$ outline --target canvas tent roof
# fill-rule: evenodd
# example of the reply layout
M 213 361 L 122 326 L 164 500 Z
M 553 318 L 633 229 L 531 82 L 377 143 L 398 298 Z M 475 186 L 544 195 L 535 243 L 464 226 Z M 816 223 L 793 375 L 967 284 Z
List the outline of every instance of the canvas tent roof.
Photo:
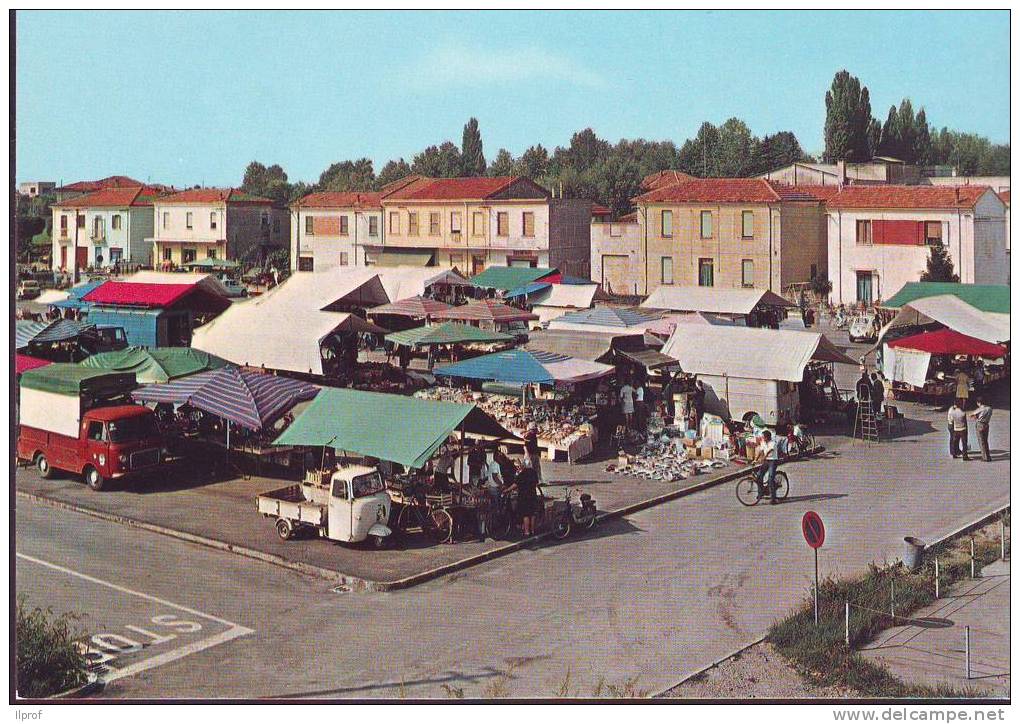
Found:
M 435 284 L 445 284 L 457 286 L 472 286 L 470 282 L 454 269 L 439 270 L 434 267 L 423 268 L 403 267 L 386 268 L 374 267 L 377 273 L 389 301 L 396 301 L 418 296 L 423 296 L 428 287 Z
M 449 308 L 433 315 L 437 319 L 505 322 L 535 320 L 538 316 L 530 312 L 513 307 L 497 300 L 489 299 L 470 301 L 466 304 Z
M 160 272 L 148 270 L 142 270 L 120 279 L 124 282 L 147 284 L 193 284 L 198 285 L 215 294 L 225 297 L 229 297 L 229 292 L 216 276 L 206 273 L 198 273 Z
M 457 377 L 469 379 L 486 380 L 518 384 L 544 384 L 561 383 L 572 384 L 608 375 L 614 371 L 613 366 L 539 350 L 518 348 L 470 359 L 457 363 L 436 367 L 434 371 L 435 376 Z
M 368 298 L 385 301 L 385 293 L 377 275 L 366 270 L 357 270 L 353 273 L 340 275 L 330 272 L 297 274 L 262 296 L 236 303 L 214 320 L 194 330 L 191 346 L 240 364 L 312 374 L 322 374 L 321 341 L 335 331 L 365 332 L 383 334 L 387 331 L 353 314 L 322 310 L 332 304 L 354 300 L 360 302 Z
M 53 364 L 50 360 L 43 359 L 21 354 L 15 354 L 15 369 L 17 376 L 29 370 Z
M 73 363 L 56 363 L 23 372 L 21 379 L 21 387 L 67 395 L 76 395 L 97 392 L 101 390 L 121 390 L 126 391 L 136 384 L 134 374 L 122 373 L 84 367 Z
M 506 291 L 513 290 L 539 280 L 558 275 L 558 270 L 549 268 L 513 267 L 491 266 L 469 280 L 476 286 Z
M 648 325 L 647 332 L 666 336 L 670 335 L 678 324 L 709 325 L 721 325 L 732 326 L 733 322 L 729 319 L 714 314 L 702 312 L 671 314 L 659 319 Z
M 952 295 L 981 311 L 1002 314 L 1010 314 L 1010 287 L 1006 285 L 985 285 L 939 282 L 909 282 L 881 306 L 886 308 L 897 309 L 916 300 L 933 296 Z
M 493 331 L 484 330 L 468 325 L 452 322 L 442 324 L 425 326 L 386 335 L 387 341 L 406 346 L 428 346 L 463 343 L 481 343 L 510 341 L 514 339 L 512 336 Z
M 652 370 L 669 367 L 680 367 L 677 360 L 657 350 L 647 349 L 649 350 L 621 350 L 620 354 L 624 357 L 641 366 L 648 370 Z
M 374 307 L 368 310 L 369 315 L 390 315 L 422 319 L 450 309 L 451 305 L 435 300 L 419 296 L 414 296 Z
M 763 329 L 734 326 L 678 325 L 661 351 L 678 360 L 684 372 L 695 374 L 724 375 L 743 378 L 800 382 L 806 365 L 812 360 L 853 364 L 858 363 L 843 353 L 821 334 L 788 330 Z
M 126 349 L 95 354 L 80 362 L 81 366 L 112 371 L 134 373 L 139 383 L 161 383 L 201 372 L 223 367 L 228 363 L 219 357 L 197 349 L 181 347 L 154 348 L 150 349 L 134 346 Z
M 756 289 L 727 289 L 712 287 L 688 286 L 659 286 L 640 306 L 644 308 L 678 311 L 696 311 L 729 314 L 747 315 L 760 303 L 773 306 L 786 307 L 797 306 L 771 291 Z
M 529 301 L 532 304 L 545 306 L 582 309 L 591 307 L 599 287 L 595 284 L 554 284 L 532 296 Z
M 465 433 L 499 439 L 513 440 L 517 438 L 474 405 L 424 400 L 411 397 L 346 389 L 329 388 L 321 391 L 317 398 L 280 436 L 274 444 L 287 445 L 329 446 L 338 450 L 394 462 L 412 468 L 422 468 L 448 437 L 463 427 Z M 401 434 L 393 434 L 398 428 Z
M 887 343 L 890 347 L 912 349 L 939 355 L 957 354 L 994 359 L 1001 357 L 1005 354 L 1005 348 L 999 345 L 986 342 L 949 329 L 942 329 L 914 335 L 898 338 Z
M 963 334 L 986 342 L 995 343 L 1010 341 L 1009 315 L 981 311 L 953 295 L 940 295 L 917 299 L 904 305 L 893 319 L 881 332 L 879 343 L 889 330 L 900 327 L 921 326 L 926 324 L 937 323 Z

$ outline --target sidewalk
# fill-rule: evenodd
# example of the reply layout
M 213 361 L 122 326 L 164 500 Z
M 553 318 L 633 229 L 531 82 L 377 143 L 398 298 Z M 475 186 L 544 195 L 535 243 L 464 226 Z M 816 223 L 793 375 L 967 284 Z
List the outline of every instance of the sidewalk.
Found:
M 982 577 L 957 583 L 938 601 L 913 615 L 914 624 L 888 629 L 859 653 L 887 667 L 893 675 L 909 683 L 933 686 L 946 685 L 959 692 L 969 691 L 982 696 L 1008 697 L 1010 693 L 1009 629 L 1010 625 L 1010 563 L 1006 561 L 985 566 Z M 971 678 L 966 677 L 965 629 L 970 626 Z

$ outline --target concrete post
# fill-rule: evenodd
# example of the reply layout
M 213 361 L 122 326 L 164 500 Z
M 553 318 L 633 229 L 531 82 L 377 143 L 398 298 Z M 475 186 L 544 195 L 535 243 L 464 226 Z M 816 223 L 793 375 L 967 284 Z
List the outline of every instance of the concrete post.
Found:
M 845 643 L 848 648 L 850 647 L 850 626 L 849 622 L 850 618 L 850 605 L 848 599 L 845 603 Z
M 939 561 L 937 555 L 935 558 L 935 597 L 937 600 L 940 598 L 939 577 Z
M 966 677 L 969 681 L 971 678 L 971 659 L 970 636 L 970 626 L 965 626 L 965 655 Z
M 1000 560 L 1005 561 L 1005 543 L 1004 524 L 1004 520 L 1000 519 Z
M 970 540 L 970 577 L 973 579 L 975 576 L 975 564 L 974 541 L 972 537 Z

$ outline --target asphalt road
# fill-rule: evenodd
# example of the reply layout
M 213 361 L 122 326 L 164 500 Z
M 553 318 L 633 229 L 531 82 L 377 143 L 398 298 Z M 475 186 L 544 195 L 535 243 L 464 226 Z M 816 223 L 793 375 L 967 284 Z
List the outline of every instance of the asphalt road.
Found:
M 333 593 L 325 583 L 267 565 L 78 514 L 18 500 L 18 585 L 35 603 L 84 612 L 91 633 L 112 633 L 129 639 L 105 639 L 120 649 L 107 664 L 120 670 L 103 697 L 346 697 L 553 696 L 568 677 L 570 694 L 589 695 L 602 683 L 621 687 L 631 678 L 634 689 L 655 692 L 762 635 L 770 623 L 807 597 L 813 561 L 800 533 L 800 518 L 807 509 L 819 511 L 829 530 L 820 558 L 822 576 L 860 572 L 871 562 L 898 558 L 904 534 L 931 539 L 1009 502 L 1008 410 L 996 410 L 992 431 L 993 463 L 948 459 L 942 413 L 909 406 L 913 422 L 899 438 L 873 446 L 846 443 L 821 458 L 787 465 L 792 491 L 786 504 L 744 509 L 727 484 L 608 523 L 591 536 L 521 552 L 409 590 L 384 593 Z M 186 631 L 157 623 L 182 620 L 201 624 L 202 631 Z M 178 638 L 156 642 L 167 630 Z

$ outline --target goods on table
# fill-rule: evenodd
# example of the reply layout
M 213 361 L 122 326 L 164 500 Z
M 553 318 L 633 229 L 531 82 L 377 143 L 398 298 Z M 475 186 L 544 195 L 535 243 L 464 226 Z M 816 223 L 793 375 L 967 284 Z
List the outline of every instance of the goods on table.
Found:
M 724 468 L 728 463 L 723 459 L 713 459 L 718 450 L 709 446 L 697 447 L 695 440 L 673 426 L 664 429 L 662 435 L 649 435 L 647 440 L 636 453 L 621 453 L 617 462 L 606 466 L 604 471 L 618 474 L 668 482 L 682 480 L 712 468 Z

